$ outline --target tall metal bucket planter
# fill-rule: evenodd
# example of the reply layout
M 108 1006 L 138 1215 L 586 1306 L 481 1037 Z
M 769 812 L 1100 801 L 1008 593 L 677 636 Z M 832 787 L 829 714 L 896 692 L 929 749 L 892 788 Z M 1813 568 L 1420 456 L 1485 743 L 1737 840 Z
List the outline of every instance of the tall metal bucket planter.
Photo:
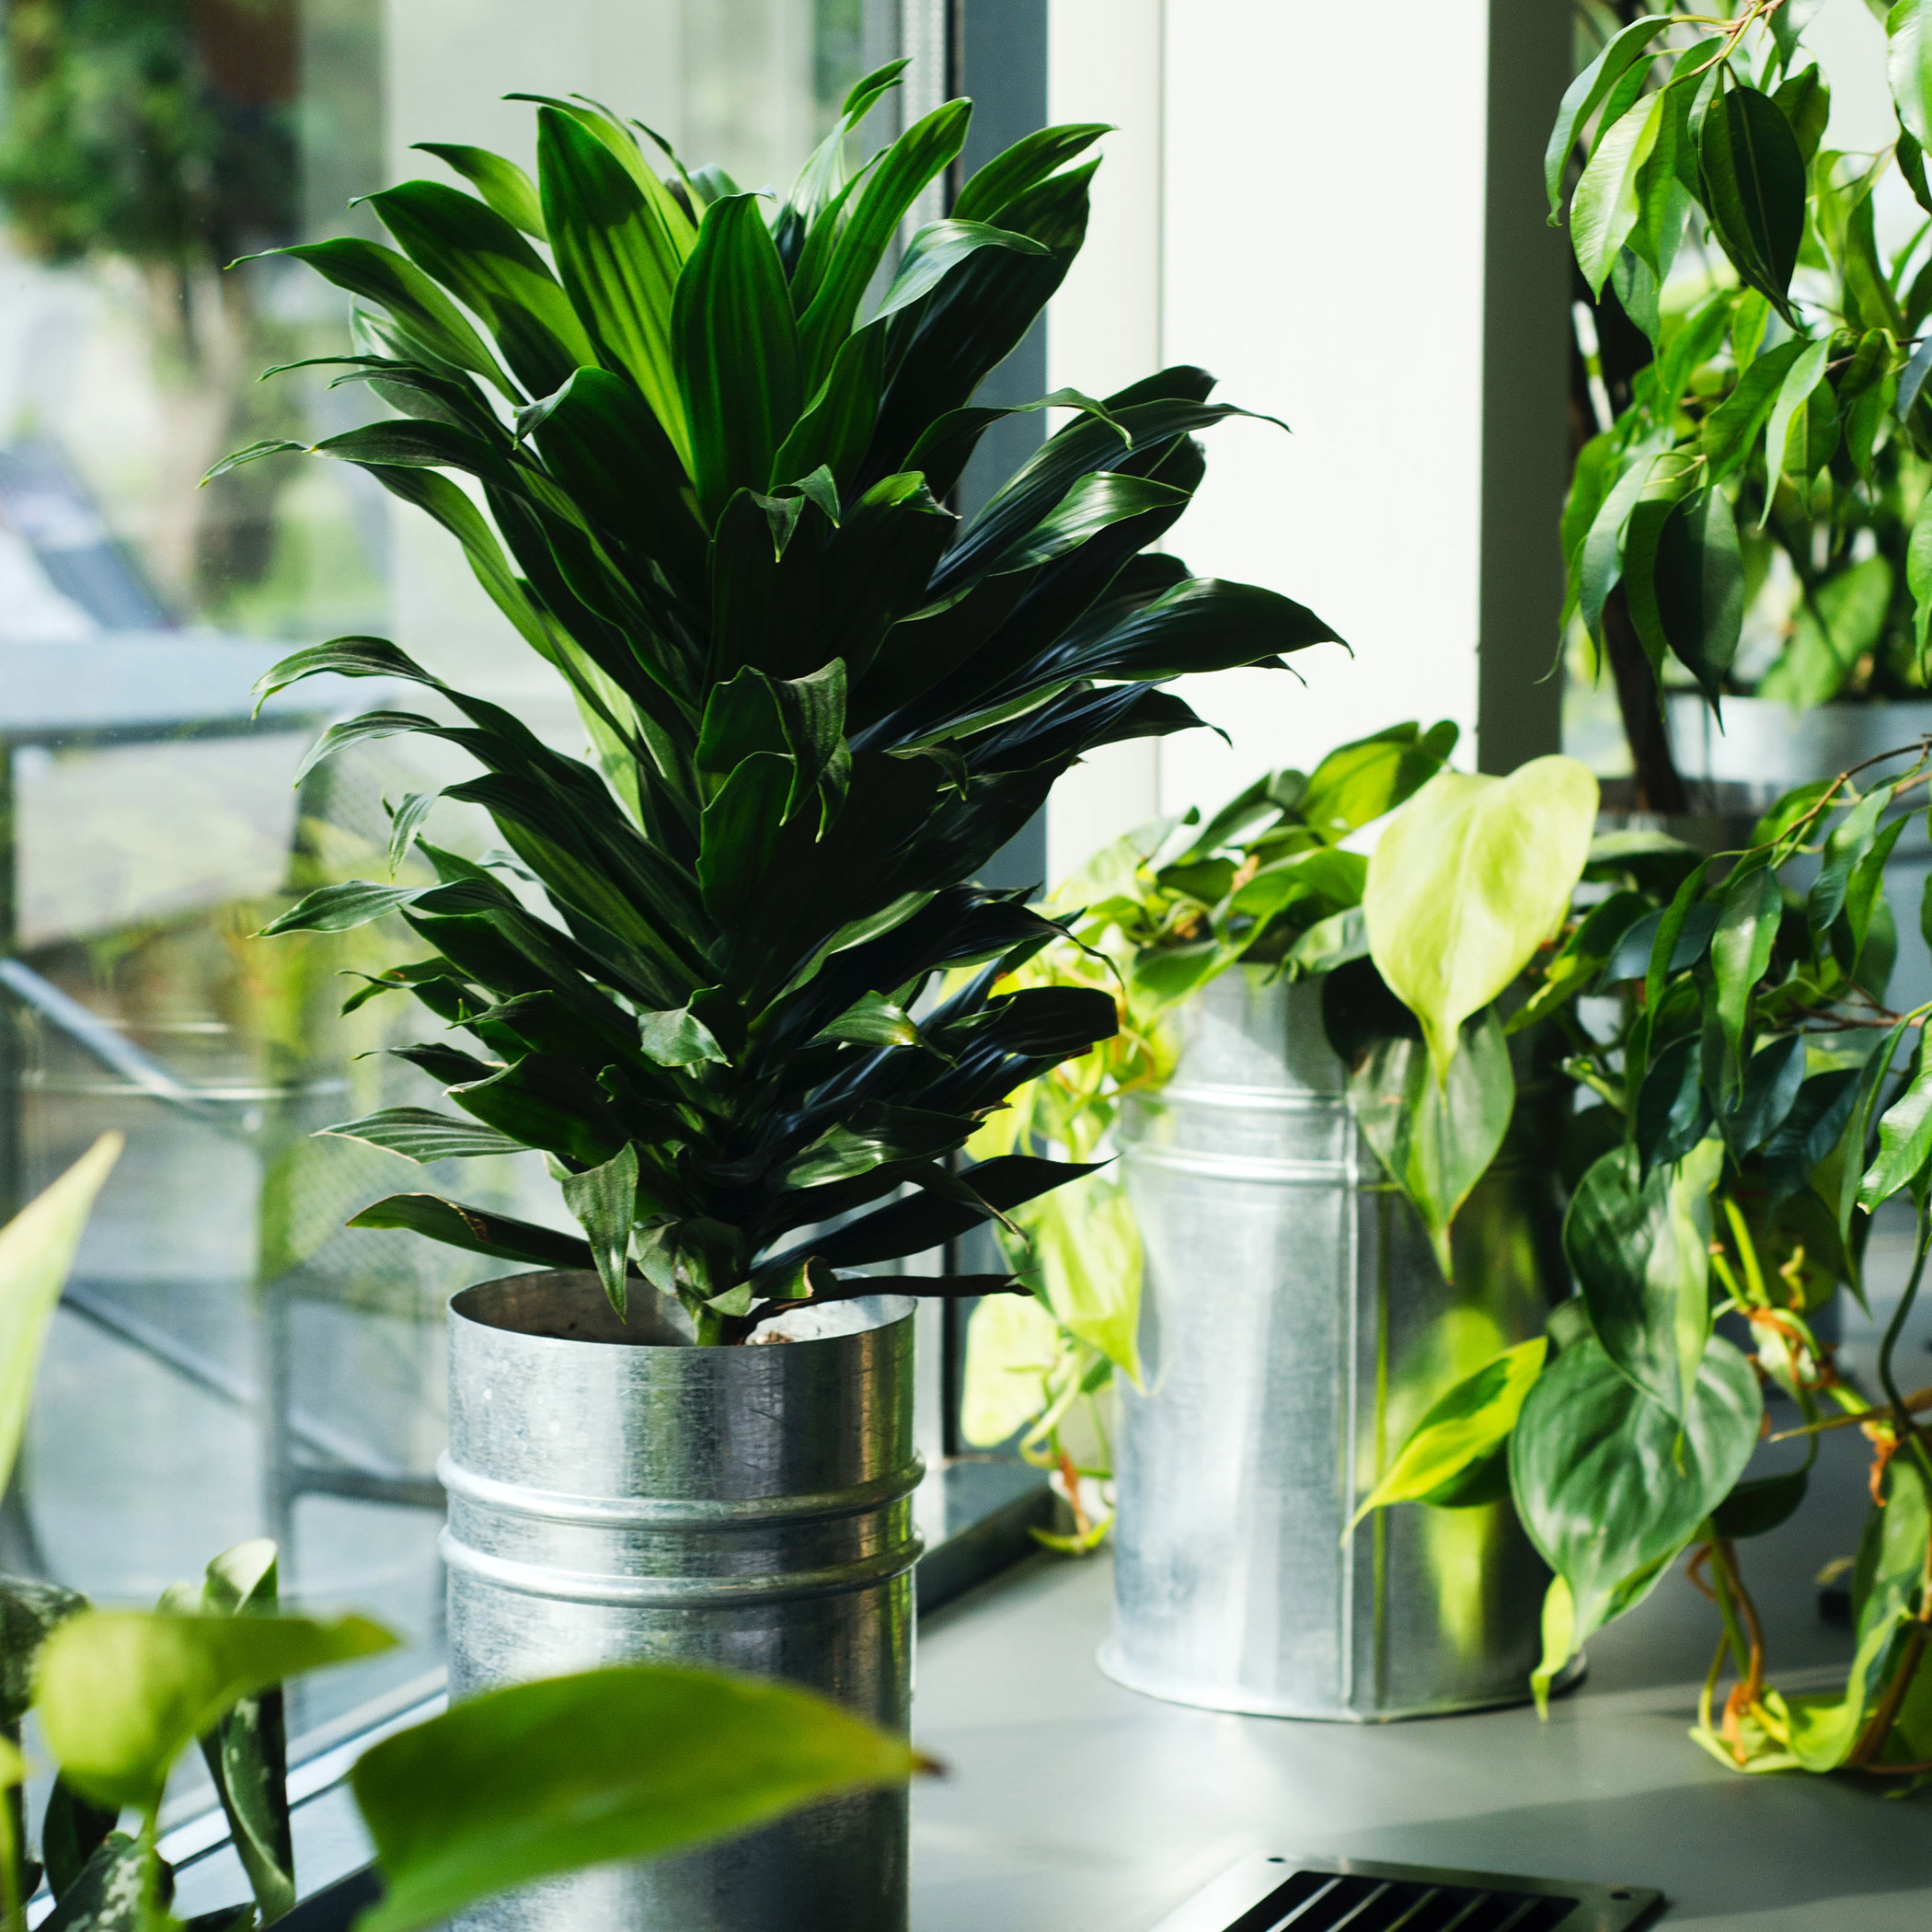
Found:
M 901 1733 L 908 1723 L 914 1635 L 912 1493 L 924 1472 L 913 1446 L 913 1302 L 888 1295 L 797 1312 L 767 1326 L 758 1345 L 696 1349 L 675 1308 L 634 1283 L 629 1319 L 619 1322 L 592 1273 L 550 1272 L 511 1276 L 465 1290 L 451 1303 L 450 1447 L 441 1469 L 448 1492 L 449 1650 L 452 1696 L 601 1665 L 641 1662 L 719 1667 L 799 1682 Z M 609 1867 L 532 1887 L 468 1912 L 455 1923 L 471 1932 L 906 1932 L 907 1801 L 902 1789 L 836 1800 L 735 1842 L 656 1863 Z
M 1121 1389 L 1117 1452 L 1116 1618 L 1101 1667 L 1127 1686 L 1178 1702 L 1261 1714 L 1367 1722 L 1521 1701 L 1540 1654 L 1539 1612 L 1548 1575 L 1506 1500 L 1453 1511 L 1410 1507 L 1377 1512 L 1351 1532 L 1350 1522 L 1416 1421 L 1447 1388 L 1501 1349 L 1543 1332 L 1557 1256 L 1550 1147 L 1506 1148 L 1457 1216 L 1455 1286 L 1443 1282 L 1418 1215 L 1386 1180 L 1348 1111 L 1343 1067 L 1323 1034 L 1320 982 L 1265 985 L 1240 970 L 1214 981 L 1182 1009 L 1183 1046 L 1171 1082 L 1123 1112 L 1123 1169 L 1147 1255 L 1141 1335 L 1146 1390 Z M 1534 1141 L 1525 1093 L 1511 1137 Z

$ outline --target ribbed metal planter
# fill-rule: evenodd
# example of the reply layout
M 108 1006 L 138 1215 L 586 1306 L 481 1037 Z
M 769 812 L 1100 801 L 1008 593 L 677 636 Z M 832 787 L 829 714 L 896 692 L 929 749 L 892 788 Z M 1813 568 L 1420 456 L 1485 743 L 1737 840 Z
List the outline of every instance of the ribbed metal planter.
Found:
M 913 1628 L 913 1494 L 923 1470 L 913 1446 L 913 1302 L 886 1296 L 799 1311 L 770 1326 L 788 1338 L 736 1349 L 690 1347 L 673 1310 L 635 1283 L 628 1322 L 616 1320 L 594 1275 L 559 1272 L 517 1275 L 466 1289 L 451 1303 L 450 1449 L 440 1468 L 448 1490 L 449 1650 L 452 1696 L 604 1664 L 642 1661 L 721 1667 L 799 1682 L 901 1732 L 909 1721 Z M 907 1803 L 902 1790 L 834 1800 L 736 1842 L 653 1864 L 608 1868 L 534 1887 L 463 1915 L 466 1932 L 906 1932 Z
M 1179 1702 L 1269 1715 L 1371 1721 L 1521 1701 L 1540 1652 L 1539 1615 L 1547 1575 L 1505 1501 L 1451 1512 L 1404 1505 L 1347 1526 L 1415 1422 L 1446 1388 L 1501 1349 L 1543 1331 L 1555 1246 L 1547 1145 L 1502 1155 L 1457 1217 L 1455 1287 L 1444 1284 L 1415 1211 L 1389 1186 L 1348 1112 L 1343 1069 L 1321 1029 L 1319 982 L 1263 987 L 1239 969 L 1213 983 L 1183 1008 L 1184 1048 L 1170 1084 L 1125 1111 L 1123 1168 L 1147 1254 L 1142 1338 L 1147 1392 L 1121 1388 L 1117 1451 L 1116 1619 L 1101 1666 L 1128 1686 Z

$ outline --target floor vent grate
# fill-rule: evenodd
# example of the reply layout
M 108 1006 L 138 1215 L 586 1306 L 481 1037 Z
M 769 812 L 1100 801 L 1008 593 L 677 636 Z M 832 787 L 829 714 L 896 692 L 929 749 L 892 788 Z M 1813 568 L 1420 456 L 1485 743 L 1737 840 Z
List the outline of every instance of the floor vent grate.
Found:
M 1158 1932 L 1635 1932 L 1662 1908 L 1662 1895 L 1655 1891 L 1352 1860 L 1322 1862 L 1254 1857 L 1226 1874 L 1195 1902 L 1163 1923 Z

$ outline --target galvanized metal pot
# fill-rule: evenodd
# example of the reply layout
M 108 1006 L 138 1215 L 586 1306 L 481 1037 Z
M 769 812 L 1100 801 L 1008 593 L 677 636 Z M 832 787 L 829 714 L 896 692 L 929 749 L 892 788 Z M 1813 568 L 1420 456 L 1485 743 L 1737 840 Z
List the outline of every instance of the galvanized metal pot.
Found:
M 1123 1168 L 1147 1254 L 1142 1338 L 1146 1392 L 1121 1387 L 1117 1450 L 1116 1618 L 1101 1667 L 1125 1685 L 1179 1702 L 1259 1714 L 1370 1721 L 1521 1701 L 1540 1654 L 1539 1616 L 1547 1575 L 1506 1501 L 1453 1511 L 1406 1506 L 1377 1512 L 1351 1533 L 1350 1522 L 1415 1422 L 1448 1387 L 1501 1350 L 1543 1331 L 1556 1253 L 1548 1144 L 1518 1157 L 1508 1145 L 1457 1217 L 1455 1287 L 1445 1284 L 1415 1211 L 1387 1182 L 1348 1111 L 1344 1070 L 1322 1031 L 1319 981 L 1268 986 L 1237 969 L 1211 983 L 1181 1010 L 1185 1043 L 1170 1083 L 1124 1110 Z M 1530 1107 L 1520 1102 L 1515 1133 L 1527 1133 Z
M 763 1331 L 773 1340 L 742 1348 L 695 1348 L 675 1305 L 634 1284 L 628 1320 L 619 1322 L 592 1273 L 547 1272 L 516 1275 L 466 1289 L 450 1305 L 450 1448 L 440 1468 L 448 1491 L 449 1650 L 452 1696 L 623 1661 L 714 1666 L 787 1678 L 828 1695 L 878 1723 L 903 1731 L 908 1725 L 914 1625 L 912 1495 L 923 1470 L 913 1446 L 913 1301 L 884 1296 L 794 1312 Z M 656 1863 L 607 1868 L 532 1887 L 466 1914 L 456 1923 L 471 1932 L 906 1932 L 907 1801 L 900 1790 L 834 1800 L 736 1842 Z

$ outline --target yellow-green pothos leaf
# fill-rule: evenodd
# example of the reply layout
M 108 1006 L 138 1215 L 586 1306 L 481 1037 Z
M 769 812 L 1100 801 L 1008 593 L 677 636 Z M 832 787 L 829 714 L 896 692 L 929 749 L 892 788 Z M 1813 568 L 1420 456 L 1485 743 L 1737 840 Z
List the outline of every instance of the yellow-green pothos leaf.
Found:
M 25 1426 L 42 1344 L 94 1201 L 124 1144 L 121 1133 L 103 1134 L 80 1160 L 0 1230 L 0 1489 L 9 1478 Z
M 1446 1077 L 1463 1021 L 1496 997 L 1561 925 L 1588 854 L 1597 804 L 1597 781 L 1578 760 L 1552 754 L 1531 761 L 1505 779 L 1443 771 L 1416 794 L 1389 822 L 1370 859 L 1363 900 L 1371 955 L 1387 985 L 1420 1021 L 1437 1079 Z
M 1032 1295 L 993 1294 L 980 1298 L 971 1314 L 960 1413 L 961 1433 L 974 1446 L 990 1448 L 1004 1443 L 1051 1407 L 1050 1378 L 1072 1348 L 1047 1307 Z
M 396 1640 L 385 1628 L 356 1616 L 326 1622 L 299 1617 L 88 1610 L 67 1620 L 47 1639 L 38 1666 L 36 1695 L 44 1738 L 66 1781 L 81 1794 L 107 1805 L 145 1808 L 156 1800 L 174 1760 L 241 1699 L 292 1676 L 392 1649 Z
M 837 1792 L 903 1784 L 919 1763 L 909 1746 L 822 1698 L 786 1683 L 636 1664 L 488 1691 L 374 1746 L 351 1771 L 353 1794 L 373 1838 L 386 1888 L 384 1900 L 359 1922 L 359 1932 L 418 1932 L 500 1892 L 586 1867 L 664 1855 L 746 1830 Z
M 1030 1240 L 1042 1297 L 1062 1327 L 1111 1361 L 1139 1386 L 1142 1369 L 1136 1346 L 1144 1261 L 1140 1232 L 1124 1188 L 1110 1177 L 1091 1176 L 1031 1202 L 1016 1215 Z
M 1397 1453 L 1392 1464 L 1359 1508 L 1351 1528 L 1374 1510 L 1400 1502 L 1434 1501 L 1454 1490 L 1458 1478 L 1496 1452 L 1509 1435 L 1547 1356 L 1547 1338 L 1539 1336 L 1504 1351 L 1448 1390 L 1425 1414 Z

